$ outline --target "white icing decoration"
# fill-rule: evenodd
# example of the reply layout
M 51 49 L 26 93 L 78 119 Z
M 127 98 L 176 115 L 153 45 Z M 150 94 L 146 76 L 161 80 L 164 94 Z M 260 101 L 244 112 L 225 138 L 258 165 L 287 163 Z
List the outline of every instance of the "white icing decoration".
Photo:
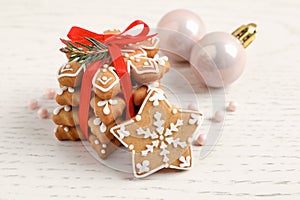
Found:
M 180 142 L 180 140 L 181 139 L 177 138 L 175 140 L 171 137 L 169 138 L 166 139 L 166 140 L 169 144 L 173 144 L 173 147 L 176 148 L 179 146 L 182 148 L 184 148 L 188 145 L 187 144 L 186 142 Z
M 158 92 L 154 93 L 154 95 L 149 98 L 150 99 L 148 100 L 153 102 L 153 106 L 157 106 L 159 105 L 159 101 L 165 100 L 165 98 L 164 94 L 162 90 L 158 90 Z
M 135 53 L 136 51 L 132 49 L 122 49 L 121 51 L 126 58 L 126 52 L 128 55 L 129 58 L 129 54 L 127 53 Z M 146 53 L 144 50 L 145 54 L 146 56 Z
M 177 112 L 177 109 L 174 108 L 172 111 L 173 114 L 177 114 L 178 110 Z
M 108 77 L 104 76 L 101 78 L 103 79 L 97 78 L 97 82 L 98 81 L 103 85 L 107 85 L 107 83 L 110 83 L 108 82 L 112 80 L 112 77 L 106 78 Z
M 107 148 L 107 144 L 102 144 L 102 148 Z
M 94 142 L 95 145 L 99 145 L 100 144 L 99 140 L 96 139 Z
M 57 89 L 57 95 L 62 95 L 63 93 L 67 88 L 65 85 L 64 87 Z
M 107 92 L 111 90 L 113 87 L 119 83 L 119 79 L 118 75 L 114 72 L 114 68 L 112 67 L 108 67 L 108 70 L 112 73 L 115 78 L 115 82 L 114 80 L 108 87 L 103 87 L 99 86 L 96 82 L 96 80 L 101 81 L 102 81 L 101 79 L 97 79 L 98 73 L 102 72 L 101 71 L 100 68 L 96 73 L 96 74 L 93 78 L 92 82 L 94 87 L 95 87 L 103 92 Z M 104 72 L 104 70 L 107 70 L 105 69 L 101 70 Z M 104 85 L 108 84 L 104 84 L 101 82 Z M 111 76 L 110 78 L 112 78 Z M 108 82 L 108 80 L 106 81 Z
M 166 165 L 170 159 L 166 156 L 170 153 L 167 149 L 167 148 L 169 144 L 173 144 L 174 149 L 175 148 L 179 147 L 183 148 L 187 146 L 186 142 L 180 142 L 180 138 L 173 139 L 173 137 L 171 137 L 173 133 L 174 132 L 178 132 L 178 128 L 183 125 L 183 121 L 179 119 L 177 119 L 176 123 L 170 123 L 169 128 L 165 128 L 164 123 L 165 125 L 165 120 L 161 119 L 163 115 L 159 112 L 154 113 L 154 120 L 153 124 L 156 128 L 155 131 L 151 132 L 149 128 L 144 129 L 140 127 L 135 131 L 137 131 L 137 135 L 143 135 L 145 139 L 146 138 L 150 138 L 153 140 L 152 141 L 151 145 L 147 144 L 145 150 L 141 151 L 142 156 L 147 156 L 149 152 L 153 152 L 153 149 L 158 147 L 161 149 L 160 154 L 163 158 L 163 161 Z
M 105 69 L 109 67 L 108 64 L 104 64 L 103 67 L 104 69 L 105 67 Z
M 140 121 L 141 119 L 141 115 L 136 115 L 136 117 L 135 117 L 137 121 Z
M 132 145 L 129 145 L 128 149 L 129 147 L 129 150 L 133 150 L 134 149 L 134 145 L 130 144 Z
M 153 82 L 145 85 L 148 87 L 147 92 L 148 92 L 152 89 L 159 87 L 159 82 Z
M 57 95 L 62 95 L 67 89 L 69 93 L 74 93 L 75 91 L 75 89 L 71 87 L 62 86 L 64 87 L 57 89 Z
M 103 148 L 101 151 L 102 154 L 106 154 L 106 152 Z
M 64 108 L 64 106 L 60 106 L 58 107 L 53 110 L 53 113 L 54 115 L 58 115 L 60 111 Z
M 100 132 L 106 132 L 107 128 L 107 126 L 102 122 L 99 128 L 100 130 Z
M 150 39 L 149 37 L 148 42 L 149 40 L 152 45 L 153 46 L 142 45 L 144 44 L 138 45 L 141 49 L 142 48 L 148 50 L 152 50 L 156 49 L 159 43 L 159 38 L 157 37 L 153 37 L 151 38 Z
M 103 112 L 105 115 L 109 115 L 111 112 L 109 108 L 108 104 L 112 105 L 116 105 L 118 104 L 118 100 L 108 99 L 110 100 L 106 100 L 100 101 L 96 104 L 100 107 L 104 106 Z
M 166 156 L 170 153 L 167 149 L 166 150 L 167 146 L 164 142 L 161 142 L 160 148 L 161 150 L 160 155 L 163 156 L 163 162 L 167 164 L 169 160 L 170 159 Z
M 64 109 L 67 113 L 68 112 L 71 110 L 71 107 L 67 105 L 65 107 L 64 105 Z
M 67 132 L 71 131 L 70 130 L 68 127 L 64 127 L 64 131 Z
M 82 64 L 80 67 L 75 73 L 71 74 L 67 73 L 59 74 L 57 78 L 60 79 L 58 78 L 65 77 L 76 77 L 80 72 L 81 71 L 85 69 L 85 64 Z M 69 68 L 73 70 L 72 71 L 74 70 L 71 68 Z M 62 70 L 63 68 L 64 68 L 63 66 Z M 64 71 L 60 71 L 62 72 Z
M 134 54 L 133 57 L 138 63 L 136 66 L 132 61 L 133 60 L 127 59 L 127 68 L 129 69 L 132 67 L 135 71 L 137 74 L 154 73 L 159 73 L 158 63 L 156 59 L 155 61 L 154 58 L 151 58 L 147 57 L 147 55 L 146 51 L 142 49 L 137 49 L 142 51 L 142 53 Z M 142 58 L 144 60 L 143 64 L 141 63 L 140 62 Z M 143 69 L 140 69 L 140 65 L 142 64 L 144 66 L 141 66 Z M 139 61 L 136 60 L 139 59 Z M 147 69 L 144 69 L 145 67 Z
M 190 167 L 191 165 L 191 158 L 192 157 L 188 156 L 186 158 L 183 156 L 182 155 L 179 159 L 179 160 L 181 163 L 179 166 L 182 168 L 186 167 Z
M 73 70 L 69 64 L 65 64 L 61 69 L 61 71 L 60 69 L 61 73 L 62 73 L 66 71 L 73 71 Z
M 70 93 L 74 93 L 75 91 L 75 89 L 71 87 L 68 87 L 68 92 Z
M 125 130 L 125 126 L 124 125 L 120 125 L 120 129 L 118 130 L 117 131 L 118 135 L 119 133 L 119 137 L 121 140 L 125 137 L 128 137 L 130 134 L 130 132 Z
M 146 160 L 145 160 L 141 163 L 136 164 L 136 168 L 140 169 L 139 170 L 138 173 L 140 174 L 146 172 L 150 171 L 149 170 L 149 167 L 148 166 L 150 165 L 150 161 Z
M 193 113 L 192 112 L 191 117 L 189 120 L 189 125 L 194 125 L 195 124 L 200 125 L 202 121 L 202 116 L 197 115 Z
M 154 147 L 158 147 L 159 143 L 159 142 L 157 139 L 156 141 L 152 141 L 152 145 L 146 145 L 146 150 L 141 151 L 142 155 L 143 156 L 147 156 L 150 151 L 152 153 L 154 149 Z
M 100 118 L 95 118 L 93 122 L 93 123 L 95 126 L 99 126 L 99 127 L 100 132 L 104 132 L 102 133 L 106 132 L 107 128 L 107 126 L 102 122 Z
M 138 135 L 144 135 L 144 138 L 150 138 L 151 136 L 151 139 L 155 139 L 158 138 L 158 135 L 150 131 L 150 129 L 148 128 L 145 130 L 144 130 L 140 127 L 136 130 Z
M 166 62 L 168 61 L 168 57 L 166 56 L 164 56 L 160 57 L 157 53 L 153 58 L 153 60 L 159 63 L 160 65 L 165 66 Z
M 96 118 L 93 120 L 93 124 L 97 126 L 100 125 L 101 121 L 102 122 L 100 118 Z

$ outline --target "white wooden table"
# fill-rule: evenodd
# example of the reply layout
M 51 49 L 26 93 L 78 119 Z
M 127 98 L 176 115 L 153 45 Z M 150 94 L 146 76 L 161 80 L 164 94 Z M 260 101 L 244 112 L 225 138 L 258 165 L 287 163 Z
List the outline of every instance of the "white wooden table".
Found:
M 300 2 L 295 0 L 240 1 L 236 0 L 198 1 L 162 1 L 154 0 L 147 2 L 134 0 L 122 1 L 111 0 L 107 1 L 58 1 L 2 0 L 0 10 L 0 56 L 1 60 L 0 87 L 1 96 L 0 101 L 0 199 L 180 199 L 300 199 L 300 81 L 300 56 L 300 35 L 299 16 Z M 79 25 L 94 31 L 101 31 L 108 28 L 118 27 L 123 28 L 135 19 L 142 19 L 154 27 L 164 13 L 177 8 L 187 8 L 199 13 L 206 25 L 208 31 L 225 31 L 230 32 L 243 23 L 256 22 L 259 27 L 257 40 L 248 48 L 248 59 L 247 68 L 243 76 L 226 91 L 226 102 L 233 100 L 239 104 L 237 112 L 227 114 L 222 132 L 222 136 L 211 154 L 204 159 L 199 159 L 201 147 L 195 148 L 195 165 L 192 170 L 185 172 L 160 172 L 141 180 L 132 178 L 131 174 L 116 171 L 102 164 L 92 157 L 80 142 L 58 142 L 54 137 L 52 131 L 54 126 L 50 120 L 39 120 L 34 112 L 29 111 L 26 107 L 28 98 L 38 98 L 50 111 L 55 105 L 53 101 L 47 100 L 43 97 L 44 89 L 57 87 L 56 72 L 59 66 L 66 60 L 58 50 L 62 45 L 58 39 L 65 36 L 72 25 Z M 207 133 L 212 124 L 209 118 L 213 114 L 210 94 L 198 89 L 198 82 L 188 67 L 174 67 L 182 74 L 189 77 L 192 87 L 196 90 L 199 107 L 207 116 L 202 129 L 202 133 Z M 189 93 L 182 93 L 184 107 L 188 104 Z M 167 84 L 173 80 L 167 75 L 162 82 Z

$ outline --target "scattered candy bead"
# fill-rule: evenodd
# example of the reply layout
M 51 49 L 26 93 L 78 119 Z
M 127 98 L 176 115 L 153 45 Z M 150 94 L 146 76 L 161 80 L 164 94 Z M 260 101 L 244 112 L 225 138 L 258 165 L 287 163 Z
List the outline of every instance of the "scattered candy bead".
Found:
M 45 108 L 40 108 L 37 112 L 38 116 L 40 119 L 44 119 L 48 118 L 49 113 L 47 109 Z
M 38 108 L 39 106 L 39 104 L 37 100 L 35 99 L 30 99 L 28 103 L 28 107 L 30 110 L 34 110 Z
M 229 101 L 229 104 L 227 108 L 227 111 L 230 112 L 235 112 L 237 108 L 237 106 L 235 102 L 231 101 L 230 103 Z
M 45 97 L 48 99 L 54 99 L 56 96 L 56 90 L 51 88 L 48 88 L 45 93 Z
M 216 111 L 215 116 L 214 114 L 213 121 L 215 122 L 219 122 L 223 121 L 224 117 L 224 112 L 220 111 Z
M 194 103 L 190 103 L 192 104 L 189 104 L 187 108 L 188 108 L 188 110 L 198 111 L 199 110 L 196 104 Z
M 195 141 L 194 140 L 194 145 L 199 146 L 203 146 L 205 143 L 206 135 L 202 134 L 199 134 L 199 135 Z

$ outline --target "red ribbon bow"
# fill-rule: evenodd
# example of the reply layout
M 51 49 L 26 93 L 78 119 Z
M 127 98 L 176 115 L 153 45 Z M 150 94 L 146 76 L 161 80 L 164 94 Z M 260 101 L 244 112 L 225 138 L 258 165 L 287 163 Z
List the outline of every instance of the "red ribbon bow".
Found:
M 110 34 L 106 35 L 102 34 L 98 34 L 78 27 L 72 27 L 67 36 L 74 45 L 77 42 L 88 45 L 90 45 L 90 42 L 84 38 L 93 38 L 107 46 L 115 68 L 117 74 L 120 79 L 121 86 L 123 91 L 124 99 L 127 105 L 126 112 L 126 117 L 127 119 L 131 118 L 134 114 L 134 108 L 131 97 L 132 95 L 132 89 L 130 76 L 125 63 L 123 57 L 121 53 L 121 48 L 128 44 L 132 44 L 143 41 L 147 39 L 155 36 L 157 34 L 148 35 L 150 29 L 147 24 L 140 20 L 136 20 L 127 27 L 122 33 L 115 35 Z M 100 61 L 96 61 L 87 67 L 87 68 L 83 75 L 80 95 L 79 114 L 79 124 L 82 131 L 86 138 L 88 138 L 88 126 L 89 108 L 92 85 L 92 80 L 95 74 L 101 65 L 100 66 Z M 133 36 L 131 35 L 125 35 L 125 33 L 138 25 L 143 25 L 142 31 L 138 34 Z

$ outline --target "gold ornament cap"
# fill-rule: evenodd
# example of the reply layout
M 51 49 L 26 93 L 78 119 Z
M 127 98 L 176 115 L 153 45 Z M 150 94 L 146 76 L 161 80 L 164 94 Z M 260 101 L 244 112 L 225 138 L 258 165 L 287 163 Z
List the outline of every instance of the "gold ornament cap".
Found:
M 256 37 L 257 25 L 254 23 L 248 23 L 250 24 L 240 26 L 240 27 L 235 30 L 232 34 L 235 37 L 241 42 L 244 48 L 248 47 L 255 38 Z

